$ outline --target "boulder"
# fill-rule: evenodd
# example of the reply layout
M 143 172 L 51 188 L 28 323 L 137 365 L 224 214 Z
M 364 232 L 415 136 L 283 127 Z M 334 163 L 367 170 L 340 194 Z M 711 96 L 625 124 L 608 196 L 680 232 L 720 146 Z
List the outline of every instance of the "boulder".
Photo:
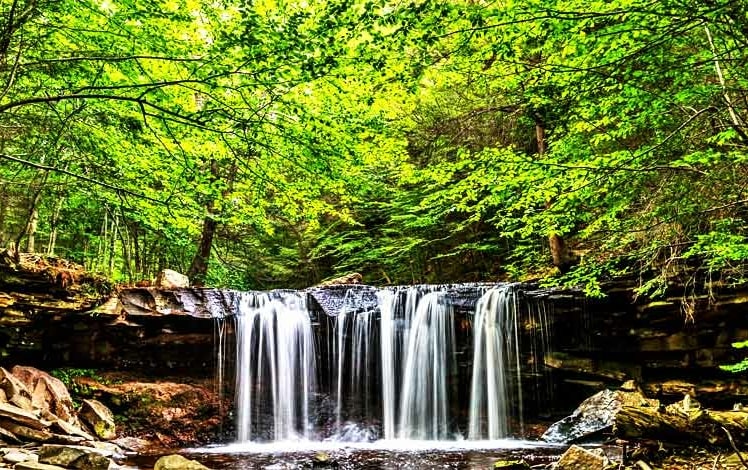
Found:
M 602 452 L 591 451 L 575 445 L 572 445 L 561 457 L 554 467 L 554 470 L 604 470 L 609 462 Z
M 39 451 L 39 462 L 83 470 L 108 470 L 113 463 L 108 457 L 112 453 L 88 447 L 78 446 L 52 445 L 44 445 Z
M 77 426 L 61 419 L 57 419 L 53 421 L 53 425 L 59 429 L 59 430 L 68 435 L 82 438 L 89 441 L 95 441 L 96 438 Z
M 318 286 L 350 285 L 361 284 L 362 282 L 362 275 L 359 273 L 353 272 L 340 277 L 328 280 L 321 282 Z
M 745 442 L 748 438 L 748 412 L 740 410 L 734 411 L 719 411 L 702 409 L 687 396 L 683 401 L 663 408 L 655 409 L 647 407 L 623 406 L 615 416 L 614 431 L 617 436 L 628 439 L 638 439 L 642 438 L 680 442 L 690 444 L 699 443 L 726 447 L 730 446 L 728 434 L 737 442 Z
M 547 442 L 560 443 L 571 443 L 594 437 L 600 433 L 612 430 L 616 415 L 623 406 L 632 406 L 648 408 L 658 410 L 659 401 L 646 398 L 638 390 L 630 391 L 633 387 L 631 382 L 627 382 L 620 391 L 604 390 L 587 399 L 569 416 L 551 425 L 541 438 Z
M 315 453 L 312 460 L 312 468 L 337 467 L 338 465 L 336 461 L 326 452 L 322 451 Z
M 187 288 L 190 284 L 188 277 L 175 271 L 168 269 L 164 269 L 157 275 L 155 288 L 156 287 L 168 289 L 181 288 Z
M 10 432 L 14 435 L 25 440 L 29 440 L 39 442 L 46 442 L 52 440 L 55 436 L 54 434 L 44 429 L 36 429 L 22 425 L 6 419 L 0 419 L 0 427 Z
M 83 400 L 79 415 L 93 430 L 97 437 L 106 440 L 116 439 L 116 431 L 113 413 L 103 404 L 96 400 L 91 399 L 89 400 Z
M 39 461 L 42 463 L 57 465 L 65 467 L 70 467 L 76 461 L 89 453 L 86 449 L 76 446 L 50 445 L 43 445 L 39 451 Z
M 12 370 L 12 375 L 25 385 L 28 390 L 32 391 L 31 400 L 35 408 L 49 411 L 59 418 L 67 422 L 71 423 L 75 421 L 74 405 L 71 397 L 66 387 L 63 382 L 47 373 L 32 367 L 20 366 L 15 366 Z
M 164 456 L 158 459 L 154 467 L 154 470 L 209 470 L 209 468 L 194 460 L 190 460 L 180 455 L 174 454 L 172 455 Z
M 0 389 L 3 389 L 6 401 L 13 402 L 14 397 L 19 397 L 25 402 L 31 403 L 31 394 L 27 387 L 11 373 L 4 368 L 0 367 Z M 25 405 L 20 407 L 25 408 Z

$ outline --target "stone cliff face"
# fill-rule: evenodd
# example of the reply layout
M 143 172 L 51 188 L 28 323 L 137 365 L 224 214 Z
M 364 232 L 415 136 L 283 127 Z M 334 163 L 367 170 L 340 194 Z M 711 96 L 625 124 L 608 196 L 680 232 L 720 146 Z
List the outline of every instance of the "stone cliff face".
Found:
M 723 405 L 748 398 L 748 383 L 718 369 L 718 365 L 738 361 L 740 352 L 731 347 L 731 343 L 748 339 L 748 289 L 723 289 L 709 296 L 686 299 L 675 296 L 656 301 L 635 300 L 633 284 L 622 282 L 609 285 L 605 299 L 586 299 L 576 291 L 525 290 L 525 300 L 542 303 L 548 311 L 552 350 L 542 358 L 525 355 L 528 364 L 543 362 L 552 377 L 550 386 L 557 397 L 570 396 L 570 403 L 558 402 L 557 412 L 574 407 L 582 395 L 635 378 L 650 396 L 676 400 L 688 393 L 703 401 Z M 0 276 L 0 350 L 7 365 L 26 364 L 51 369 L 57 367 L 87 367 L 112 370 L 140 370 L 157 374 L 165 371 L 203 377 L 214 377 L 217 319 L 234 313 L 238 298 L 237 292 L 191 288 L 164 289 L 150 288 L 121 289 L 110 293 L 79 276 L 63 286 L 58 275 L 44 269 L 33 276 L 13 270 Z M 369 286 L 335 286 L 307 289 L 316 324 L 323 328 L 325 314 L 336 314 L 348 289 L 354 289 L 363 306 L 376 302 L 375 289 Z M 469 323 L 475 290 L 450 285 L 461 326 Z M 529 322 L 522 327 L 527 336 L 542 326 Z M 232 322 L 225 322 L 224 328 L 232 329 Z
M 658 300 L 636 299 L 633 283 L 619 282 L 608 286 L 605 299 L 585 299 L 583 311 L 570 314 L 560 309 L 555 309 L 554 351 L 545 357 L 545 364 L 556 371 L 559 380 L 569 385 L 596 389 L 616 385 L 627 379 L 635 379 L 649 396 L 671 400 L 681 399 L 686 392 L 709 405 L 731 407 L 733 403 L 748 398 L 748 383 L 736 375 L 720 370 L 718 365 L 733 363 L 740 359 L 740 351 L 732 347 L 732 343 L 748 339 L 748 288 L 723 288 L 708 295 L 689 297 L 675 295 Z M 676 287 L 673 292 L 683 292 Z M 572 323 L 565 321 L 571 316 Z

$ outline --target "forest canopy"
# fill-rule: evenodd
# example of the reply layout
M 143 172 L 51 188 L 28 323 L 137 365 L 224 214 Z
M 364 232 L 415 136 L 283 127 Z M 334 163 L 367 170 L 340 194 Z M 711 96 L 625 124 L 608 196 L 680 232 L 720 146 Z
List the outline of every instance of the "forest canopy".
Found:
M 243 288 L 303 287 L 354 270 L 372 284 L 536 279 L 598 290 L 599 282 L 616 275 L 639 279 L 641 293 L 660 294 L 674 276 L 685 282 L 744 282 L 748 257 L 745 216 L 748 194 L 748 11 L 740 0 L 399 1 L 81 0 L 0 0 L 0 246 L 65 257 L 127 283 L 150 277 L 165 267 L 187 272 L 196 283 Z

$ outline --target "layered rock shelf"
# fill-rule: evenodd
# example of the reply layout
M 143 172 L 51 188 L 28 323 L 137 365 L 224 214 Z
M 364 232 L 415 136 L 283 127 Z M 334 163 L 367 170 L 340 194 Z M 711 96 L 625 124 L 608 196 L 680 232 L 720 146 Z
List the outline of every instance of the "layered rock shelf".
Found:
M 580 291 L 538 289 L 529 284 L 522 287 L 525 301 L 542 303 L 548 316 L 548 325 L 525 323 L 522 334 L 533 335 L 541 328 L 549 329 L 551 348 L 544 357 L 526 356 L 528 361 L 541 361 L 549 373 L 555 399 L 550 414 L 561 415 L 577 405 L 564 397 L 587 396 L 607 387 L 616 387 L 634 378 L 647 396 L 673 403 L 687 394 L 700 400 L 705 406 L 731 407 L 734 402 L 748 400 L 748 381 L 719 370 L 719 365 L 739 361 L 741 351 L 731 347 L 731 343 L 748 339 L 748 325 L 744 312 L 748 302 L 748 288 L 715 287 L 710 296 L 683 297 L 675 294 L 653 302 L 635 298 L 635 283 L 621 281 L 607 286 L 604 299 L 586 299 Z M 60 260 L 49 266 L 30 257 L 20 264 L 6 258 L 0 259 L 0 324 L 0 353 L 16 362 L 52 369 L 58 367 L 91 367 L 112 370 L 137 370 L 158 375 L 164 372 L 202 378 L 215 377 L 216 320 L 235 314 L 239 296 L 235 291 L 184 287 L 176 288 L 138 287 L 111 289 L 101 279 L 81 273 L 82 268 Z M 376 304 L 376 287 L 357 284 L 313 287 L 305 290 L 315 326 L 324 329 L 324 317 L 337 315 L 345 302 L 354 297 L 363 310 Z M 456 310 L 460 326 L 469 325 L 477 298 L 475 287 L 446 286 Z M 233 328 L 230 321 L 224 327 Z

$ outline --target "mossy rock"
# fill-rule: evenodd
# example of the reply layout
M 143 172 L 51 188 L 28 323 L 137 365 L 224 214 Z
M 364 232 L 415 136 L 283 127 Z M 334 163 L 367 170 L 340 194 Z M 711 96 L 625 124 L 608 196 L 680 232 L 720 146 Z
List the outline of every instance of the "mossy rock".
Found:
M 188 459 L 180 455 L 174 454 L 159 458 L 154 467 L 154 470 L 211 470 L 197 461 Z
M 523 460 L 499 460 L 494 463 L 493 467 L 494 469 L 511 470 L 530 470 L 531 467 Z

